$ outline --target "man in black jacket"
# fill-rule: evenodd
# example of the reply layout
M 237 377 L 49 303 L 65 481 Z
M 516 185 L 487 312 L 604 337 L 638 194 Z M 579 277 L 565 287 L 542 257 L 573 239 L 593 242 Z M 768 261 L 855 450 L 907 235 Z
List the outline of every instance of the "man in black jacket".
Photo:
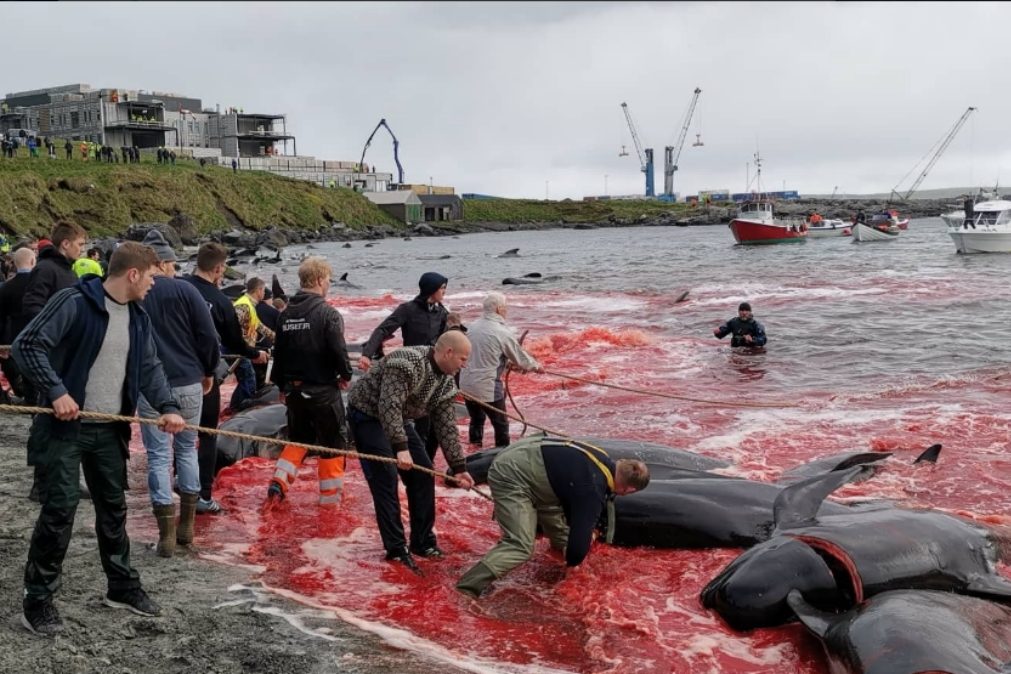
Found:
M 209 241 L 198 248 L 196 268 L 193 274 L 182 278 L 194 285 L 208 306 L 223 349 L 227 353 L 247 357 L 255 363 L 265 363 L 268 359 L 268 352 L 258 350 L 246 344 L 232 303 L 218 287 L 224 275 L 228 253 L 223 245 Z M 218 513 L 222 511 L 220 504 L 212 498 L 213 481 L 217 471 L 217 447 L 215 435 L 201 433 L 199 437 L 198 451 L 200 468 L 201 491 L 196 513 Z M 203 397 L 200 427 L 217 428 L 220 412 L 220 381 L 215 379 L 214 387 Z
M 729 320 L 720 326 L 714 329 L 714 336 L 721 339 L 728 334 L 732 334 L 731 347 L 760 347 L 766 345 L 767 339 L 764 326 L 753 317 L 751 306 L 747 301 L 739 304 L 738 316 Z
M 578 566 L 589 552 L 596 524 L 611 497 L 643 490 L 649 483 L 649 469 L 643 461 L 627 459 L 611 460 L 603 450 L 592 445 L 564 439 L 531 436 L 509 445 L 493 460 L 487 477 L 495 504 L 494 515 L 503 537 L 481 560 L 461 577 L 456 586 L 460 592 L 476 598 L 494 581 L 529 559 L 533 552 L 538 525 L 542 528 L 554 549 L 564 553 L 567 567 Z
M 419 294 L 410 301 L 401 304 L 374 330 L 362 348 L 359 366 L 364 372 L 368 371 L 372 360 L 382 348 L 382 344 L 390 338 L 396 330 L 400 329 L 404 346 L 432 346 L 447 329 L 448 312 L 442 303 L 449 280 L 437 272 L 427 272 L 419 278 Z M 429 457 L 434 459 L 439 443 L 436 435 L 432 430 L 428 416 L 414 420 L 415 429 L 424 442 Z
M 29 277 L 22 303 L 22 312 L 26 323 L 40 313 L 50 298 L 61 290 L 74 286 L 79 280 L 71 265 L 83 254 L 86 244 L 86 231 L 75 223 L 61 221 L 54 225 L 50 237 L 50 245 L 39 248 L 38 261 Z M 41 491 L 44 487 L 44 467 L 33 463 L 30 458 L 29 464 L 35 467 L 32 487 L 28 497 L 32 500 L 37 500 Z M 30 457 L 35 439 L 33 434 L 29 437 L 28 450 Z M 88 491 L 82 487 L 81 492 L 88 498 Z M 83 474 L 80 483 L 84 487 Z
M 320 445 L 344 450 L 348 445 L 344 405 L 339 391 L 351 381 L 352 371 L 345 340 L 342 317 L 338 310 L 325 302 L 333 270 L 323 258 L 310 257 L 301 264 L 298 273 L 301 288 L 281 314 L 275 339 L 272 379 L 284 394 L 287 407 L 288 438 L 294 442 Z M 317 466 L 321 505 L 337 506 L 341 499 L 346 460 L 344 456 L 325 455 L 320 457 Z M 304 448 L 286 444 L 276 464 L 276 470 L 268 490 L 268 503 L 284 499 L 307 452 Z
M 73 263 L 83 254 L 86 243 L 86 231 L 76 223 L 60 222 L 53 227 L 50 237 L 51 245 L 39 250 L 37 264 L 30 275 L 23 301 L 23 309 L 28 319 L 32 318 L 40 312 L 50 297 L 60 290 L 73 286 L 79 280 L 72 268 Z
M 35 252 L 26 246 L 15 251 L 13 257 L 17 272 L 15 276 L 4 283 L 0 289 L 0 340 L 6 345 L 11 345 L 28 321 L 23 312 L 23 300 L 31 272 L 35 265 L 36 259 Z M 15 361 L 4 352 L 1 356 L 0 367 L 11 385 L 14 394 L 30 405 L 34 404 L 35 393 L 30 384 L 29 380 L 23 377 L 18 370 Z

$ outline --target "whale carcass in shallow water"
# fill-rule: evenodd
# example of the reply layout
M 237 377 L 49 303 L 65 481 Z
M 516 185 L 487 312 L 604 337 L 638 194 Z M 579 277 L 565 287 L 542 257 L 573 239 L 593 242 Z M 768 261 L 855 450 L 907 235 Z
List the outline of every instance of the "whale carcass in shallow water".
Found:
M 946 592 L 915 590 L 896 590 L 877 595 L 859 606 L 839 614 L 820 610 L 811 605 L 795 590 L 788 597 L 789 605 L 802 623 L 821 641 L 833 672 L 855 674 L 919 674 L 930 672 L 961 674 L 1006 674 L 1011 672 L 1011 608 L 985 600 Z
M 651 480 L 646 490 L 614 499 L 612 512 L 605 512 L 597 526 L 607 543 L 628 547 L 646 546 L 664 548 L 746 547 L 768 539 L 773 529 L 773 505 L 785 487 L 781 485 L 720 475 L 708 471 L 729 466 L 725 462 L 665 446 L 637 441 L 591 438 L 576 438 L 604 449 L 612 459 L 631 458 L 643 460 L 650 468 Z M 827 475 L 834 468 L 860 466 L 845 476 L 835 473 L 820 488 L 826 493 L 850 480 L 863 470 L 865 462 L 878 462 L 889 457 L 891 453 L 850 453 L 819 460 L 819 469 Z M 505 448 L 477 452 L 467 457 L 467 469 L 477 484 L 485 483 L 492 460 Z M 824 514 L 848 512 L 847 506 L 825 501 L 820 511 Z M 809 491 L 817 486 L 800 487 Z
M 989 528 L 938 511 L 891 508 L 826 515 L 816 514 L 827 491 L 805 488 L 825 480 L 816 476 L 783 491 L 774 505 L 776 532 L 770 539 L 745 551 L 704 588 L 701 594 L 703 606 L 716 610 L 731 627 L 742 630 L 782 624 L 794 616 L 786 601 L 790 590 L 798 590 L 811 604 L 845 610 L 877 594 L 896 589 L 936 589 L 1001 600 L 1011 600 L 1011 582 L 996 574 L 996 562 L 1007 561 L 1011 545 L 1011 532 L 1003 528 Z M 841 473 L 858 472 L 859 466 Z

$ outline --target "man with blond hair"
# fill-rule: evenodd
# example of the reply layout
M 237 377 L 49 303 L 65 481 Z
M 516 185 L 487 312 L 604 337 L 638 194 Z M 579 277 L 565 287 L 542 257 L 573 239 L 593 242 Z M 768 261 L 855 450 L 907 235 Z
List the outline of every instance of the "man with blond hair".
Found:
M 151 248 L 135 242 L 125 242 L 111 257 L 108 279 L 92 276 L 54 295 L 42 311 L 25 328 L 12 345 L 12 354 L 21 370 L 42 394 L 41 405 L 53 407 L 53 415 L 37 414 L 32 431 L 36 437 L 34 461 L 45 468 L 46 481 L 25 567 L 22 625 L 35 634 L 54 635 L 64 628 L 52 598 L 61 586 L 62 566 L 70 541 L 80 495 L 78 474 L 81 467 L 92 496 L 96 520 L 97 547 L 109 587 L 103 603 L 147 616 L 159 615 L 160 607 L 142 590 L 139 575 L 130 563 L 130 544 L 126 529 L 127 505 L 124 493 L 130 428 L 128 423 L 81 417 L 81 412 L 133 416 L 141 393 L 159 414 L 157 426 L 170 433 L 180 432 L 185 426 L 158 357 L 150 319 L 140 304 L 152 286 L 157 257 Z
M 287 407 L 288 437 L 292 442 L 321 445 L 342 450 L 348 447 L 345 412 L 341 391 L 352 379 L 352 371 L 345 340 L 343 319 L 339 311 L 325 302 L 332 275 L 331 266 L 322 258 L 310 257 L 299 266 L 300 289 L 280 315 L 275 340 L 272 380 L 281 389 Z M 267 503 L 272 505 L 284 499 L 307 453 L 303 447 L 290 444 L 285 446 L 277 462 L 275 472 L 268 489 Z M 322 455 L 317 464 L 321 505 L 337 506 L 341 499 L 346 460 L 343 455 Z

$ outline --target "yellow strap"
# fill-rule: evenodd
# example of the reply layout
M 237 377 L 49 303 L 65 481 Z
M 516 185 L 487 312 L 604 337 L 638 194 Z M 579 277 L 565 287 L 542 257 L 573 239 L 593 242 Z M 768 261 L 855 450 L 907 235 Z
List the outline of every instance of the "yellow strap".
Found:
M 598 452 L 604 456 L 608 456 L 607 452 L 603 449 L 592 444 L 580 441 L 561 439 L 545 438 L 543 442 L 555 442 L 578 449 L 588 457 L 600 470 L 604 476 L 611 492 L 615 492 L 614 476 L 608 467 L 600 461 L 597 457 L 591 450 Z

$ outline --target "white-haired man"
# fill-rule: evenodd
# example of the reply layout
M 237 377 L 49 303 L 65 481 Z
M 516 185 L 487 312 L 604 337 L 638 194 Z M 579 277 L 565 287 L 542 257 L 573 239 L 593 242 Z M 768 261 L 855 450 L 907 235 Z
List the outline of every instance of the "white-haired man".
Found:
M 506 324 L 507 308 L 506 298 L 500 292 L 490 292 L 483 301 L 483 316 L 467 328 L 472 347 L 470 362 L 460 375 L 460 388 L 469 398 L 464 402 L 470 415 L 469 436 L 470 443 L 480 445 L 483 439 L 485 418 L 489 417 L 494 431 L 496 448 L 510 444 L 508 419 L 505 415 L 505 391 L 502 377 L 508 365 L 523 372 L 542 371 L 539 363 L 523 349 L 510 327 Z M 501 412 L 489 412 L 480 404 L 471 398 L 496 408 Z

